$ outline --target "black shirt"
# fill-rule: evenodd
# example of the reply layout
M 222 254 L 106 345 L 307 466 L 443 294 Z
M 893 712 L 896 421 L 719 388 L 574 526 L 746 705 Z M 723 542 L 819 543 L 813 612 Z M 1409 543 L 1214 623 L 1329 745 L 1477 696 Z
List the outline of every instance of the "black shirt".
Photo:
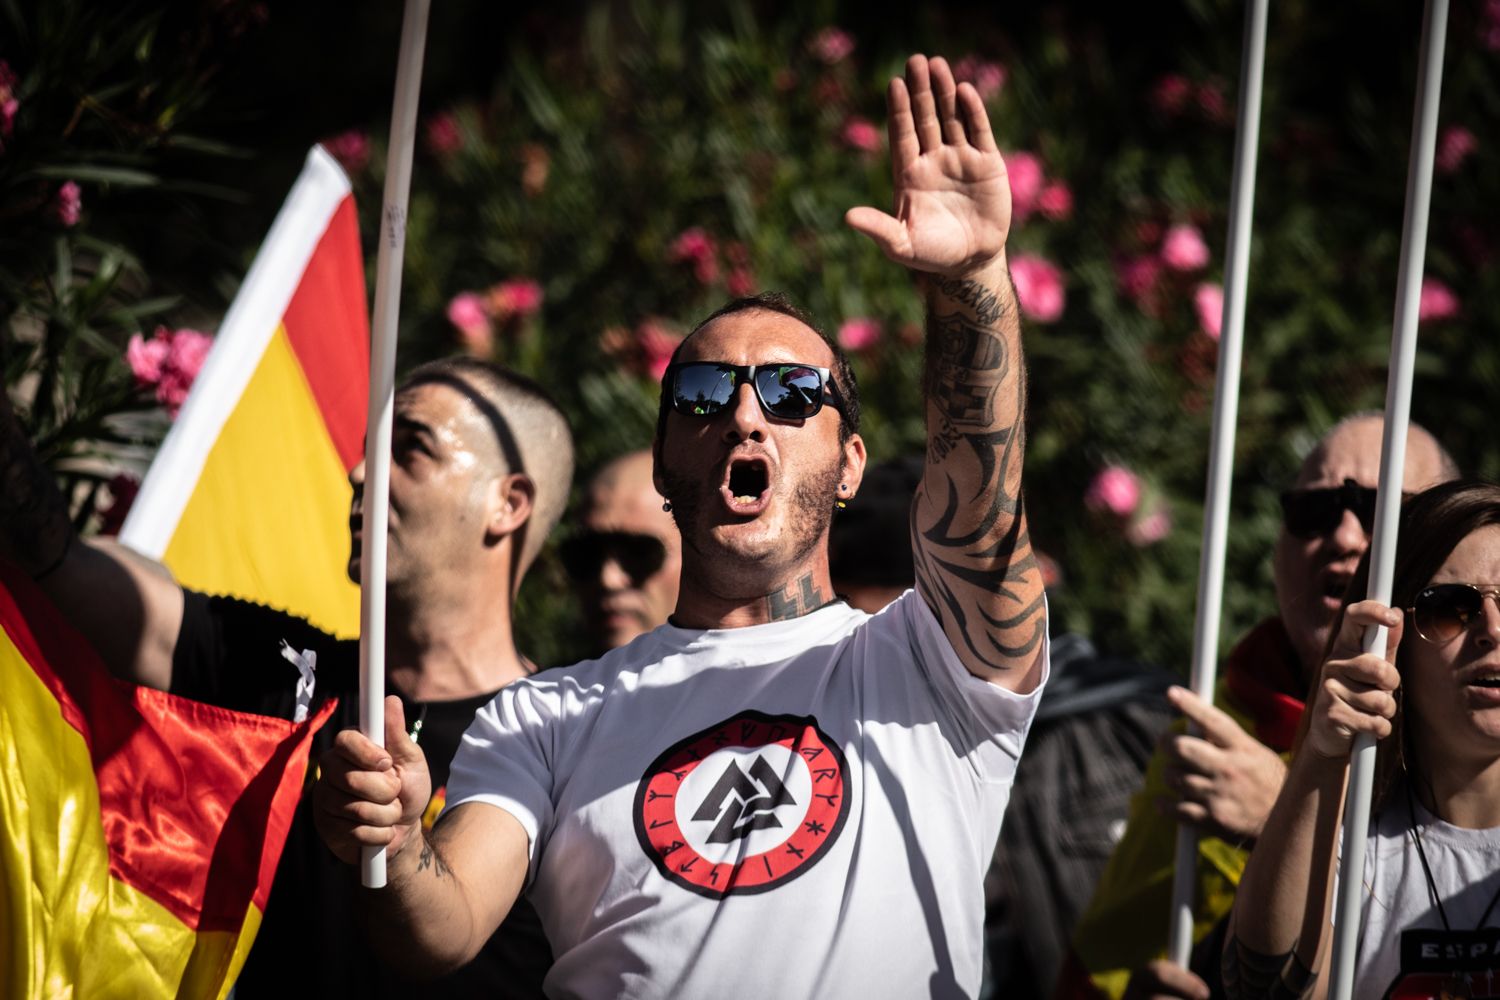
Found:
M 355 916 L 357 869 L 337 860 L 318 836 L 311 818 L 311 795 L 304 794 L 297 808 L 259 932 L 236 987 L 236 998 L 311 996 L 377 998 L 452 997 L 529 998 L 542 996 L 541 983 L 553 959 L 536 913 L 523 896 L 472 964 L 436 982 L 411 983 L 385 966 L 367 942 Z M 300 618 L 243 601 L 186 591 L 183 621 L 174 655 L 172 693 L 230 709 L 288 718 L 293 716 L 298 669 L 281 653 L 283 640 L 297 651 L 316 651 L 316 684 L 309 714 L 315 714 L 330 697 L 340 700 L 330 719 L 314 738 L 304 793 L 315 779 L 315 763 L 340 730 L 358 725 L 358 642 L 333 638 Z M 423 821 L 429 825 L 441 806 L 452 759 L 476 711 L 493 698 L 493 693 L 452 701 L 414 702 L 403 698 L 408 730 L 421 720 L 417 740 L 427 759 L 435 795 Z

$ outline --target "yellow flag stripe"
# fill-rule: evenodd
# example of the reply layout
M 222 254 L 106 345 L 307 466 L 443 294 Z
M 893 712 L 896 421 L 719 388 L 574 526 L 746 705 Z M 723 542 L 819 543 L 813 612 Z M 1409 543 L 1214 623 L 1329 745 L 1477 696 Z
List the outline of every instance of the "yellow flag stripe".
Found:
M 359 591 L 345 574 L 349 551 L 348 521 L 350 497 L 340 459 L 283 326 L 277 328 L 239 403 L 225 423 L 162 558 L 183 585 L 294 610 L 317 626 L 343 638 L 358 635 Z M 266 435 L 265 428 L 274 424 L 299 428 L 295 434 Z

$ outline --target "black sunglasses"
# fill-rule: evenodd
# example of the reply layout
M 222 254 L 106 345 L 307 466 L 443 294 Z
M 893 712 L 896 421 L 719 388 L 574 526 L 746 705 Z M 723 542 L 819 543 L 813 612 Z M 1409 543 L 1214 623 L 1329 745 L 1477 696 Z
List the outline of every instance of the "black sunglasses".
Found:
M 638 585 L 661 569 L 666 557 L 666 546 L 654 536 L 620 532 L 584 532 L 568 538 L 559 547 L 560 558 L 566 571 L 572 580 L 579 583 L 596 580 L 606 561 L 613 560 Z
M 1283 523 L 1290 534 L 1302 538 L 1311 538 L 1328 534 L 1337 527 L 1346 509 L 1353 511 L 1367 535 L 1372 532 L 1376 503 L 1377 489 L 1361 486 L 1352 479 L 1345 479 L 1342 486 L 1316 489 L 1288 490 L 1280 498 L 1283 514 Z
M 675 411 L 686 416 L 710 417 L 732 405 L 736 390 L 744 382 L 750 383 L 763 410 L 769 417 L 790 420 L 805 420 L 817 414 L 825 402 L 844 414 L 843 402 L 827 368 L 788 362 L 754 365 L 737 365 L 715 362 L 683 362 L 669 366 L 664 376 L 664 388 Z
M 1411 615 L 1417 631 L 1422 638 L 1437 644 L 1450 642 L 1464 632 L 1475 619 L 1483 617 L 1483 603 L 1486 597 L 1495 599 L 1500 607 L 1500 587 L 1482 588 L 1476 585 L 1461 583 L 1447 583 L 1426 588 L 1417 595 L 1411 608 L 1406 609 Z

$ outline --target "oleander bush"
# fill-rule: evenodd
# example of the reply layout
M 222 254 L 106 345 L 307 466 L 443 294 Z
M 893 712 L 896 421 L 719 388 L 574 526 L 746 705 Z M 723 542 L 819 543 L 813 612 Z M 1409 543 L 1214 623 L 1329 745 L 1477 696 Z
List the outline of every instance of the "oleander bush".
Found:
M 470 40 L 435 32 L 428 63 L 467 44 L 463 80 L 428 92 L 411 197 L 401 333 L 403 366 L 457 350 L 498 358 L 548 384 L 573 417 L 582 471 L 650 439 L 659 369 L 682 333 L 727 298 L 753 290 L 786 290 L 851 351 L 862 391 L 873 461 L 921 449 L 921 301 L 907 276 L 841 223 L 848 206 L 890 203 L 883 88 L 911 49 L 946 53 L 984 95 L 1011 171 L 1017 211 L 1010 252 L 1025 317 L 1030 386 L 1027 494 L 1036 543 L 1056 561 L 1052 605 L 1060 624 L 1092 633 L 1099 645 L 1185 669 L 1193 622 L 1236 112 L 1242 7 L 1220 0 L 1125 5 L 1055 4 L 1038 10 L 950 4 L 916 10 L 849 4 L 692 3 L 668 1 L 533 8 L 496 32 L 479 62 Z M 1351 10 L 1302 0 L 1272 10 L 1234 485 L 1224 642 L 1272 610 L 1269 558 L 1282 488 L 1311 442 L 1339 416 L 1383 402 L 1413 104 L 1419 11 L 1412 3 Z M 0 57 L 25 68 L 14 132 L 0 137 L 0 204 L 15 206 L 23 172 L 39 201 L 20 211 L 36 234 L 12 245 L 9 224 L 0 234 L 0 279 L 11 329 L 6 345 L 7 384 L 74 351 L 125 384 L 124 337 L 156 320 L 212 326 L 201 314 L 225 296 L 222 255 L 196 275 L 175 256 L 163 289 L 148 257 L 132 258 L 122 178 L 90 180 L 62 168 L 104 157 L 119 135 L 66 133 L 70 109 L 93 107 L 87 77 L 48 113 L 28 95 L 50 85 L 42 56 L 23 64 L 0 35 Z M 1414 413 L 1450 445 L 1467 470 L 1500 477 L 1489 394 L 1500 381 L 1496 268 L 1500 162 L 1488 125 L 1500 110 L 1500 6 L 1477 0 L 1452 9 Z M 354 179 L 371 259 L 381 196 L 389 77 L 381 99 L 346 105 L 339 119 L 280 105 L 250 154 L 266 164 L 298 163 L 311 136 L 322 135 Z M 544 663 L 570 660 L 573 613 L 561 571 L 545 560 L 522 593 L 521 646 Z M 63 260 L 54 248 L 107 240 L 122 253 L 107 322 L 50 307 L 47 281 L 95 281 L 103 251 Z M 205 68 L 141 60 L 122 68 L 168 138 L 181 135 L 156 107 Z M 78 177 L 86 207 L 77 226 L 60 228 L 43 182 Z M 104 424 L 80 419 L 48 455 L 86 449 Z M 214 115 L 211 85 L 175 98 L 184 112 Z M 251 5 L 237 15 L 273 32 L 282 8 Z M 15 332 L 41 317 L 48 334 L 25 348 Z M 136 389 L 96 404 L 122 410 L 146 401 Z M 52 391 L 64 410 L 83 398 L 69 382 Z M 268 223 L 276 198 L 256 189 L 251 200 Z M 167 155 L 132 132 L 134 155 Z M 208 205 L 214 191 L 179 191 Z

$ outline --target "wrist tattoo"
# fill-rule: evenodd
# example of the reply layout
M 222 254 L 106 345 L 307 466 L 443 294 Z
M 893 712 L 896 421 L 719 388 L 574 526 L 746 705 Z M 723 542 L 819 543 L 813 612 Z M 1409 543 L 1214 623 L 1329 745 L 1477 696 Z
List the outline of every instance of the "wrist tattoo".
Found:
M 1248 947 L 1235 934 L 1225 949 L 1220 971 L 1227 1000 L 1300 1000 L 1311 995 L 1317 976 L 1299 956 L 1295 948 L 1283 953 L 1274 955 L 1262 953 Z

